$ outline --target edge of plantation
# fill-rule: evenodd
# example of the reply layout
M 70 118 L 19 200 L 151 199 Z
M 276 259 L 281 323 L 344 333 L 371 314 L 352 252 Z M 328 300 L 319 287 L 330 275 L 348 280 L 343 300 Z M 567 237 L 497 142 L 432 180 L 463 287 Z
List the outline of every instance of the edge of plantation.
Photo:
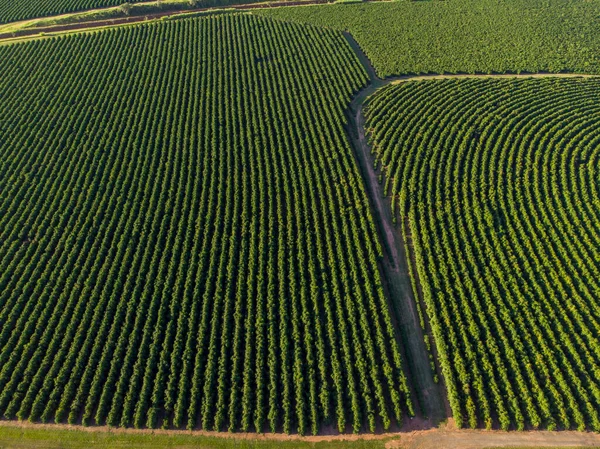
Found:
M 453 448 L 467 449 L 511 447 L 546 448 L 567 448 L 600 447 L 600 434 L 572 431 L 553 432 L 549 431 L 535 431 L 509 432 L 493 430 L 453 430 L 451 423 L 443 427 L 400 434 L 396 433 L 305 436 L 278 434 L 233 433 L 180 430 L 148 430 L 99 427 L 84 427 L 65 424 L 34 424 L 26 422 L 1 420 L 0 425 L 0 446 L 4 448 L 113 448 L 117 447 L 140 448 L 227 448 L 231 447 L 259 449 L 279 448 L 283 442 L 287 448 L 349 449 L 422 449 Z
M 266 7 L 272 5 L 299 3 L 317 4 L 326 2 L 327 0 L 227 0 L 229 3 L 211 5 L 211 0 L 197 0 L 194 5 L 190 0 L 160 0 L 159 5 L 156 1 L 140 0 L 124 5 L 100 7 L 31 18 L 9 22 L 0 23 L 0 35 L 7 33 L 16 33 L 27 30 L 39 32 L 42 28 L 63 25 L 75 26 L 79 24 L 103 20 L 112 21 L 117 24 L 119 20 L 128 19 L 142 19 L 151 17 L 192 13 L 214 9 L 235 8 L 245 6 L 255 7 L 259 6 Z

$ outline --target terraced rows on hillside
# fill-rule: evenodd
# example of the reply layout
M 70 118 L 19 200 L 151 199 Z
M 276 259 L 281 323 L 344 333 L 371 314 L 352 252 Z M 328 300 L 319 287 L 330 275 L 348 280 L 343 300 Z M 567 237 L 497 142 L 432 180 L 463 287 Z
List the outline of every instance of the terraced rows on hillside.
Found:
M 411 252 L 435 338 L 455 420 L 459 426 L 515 428 L 567 428 L 600 430 L 600 303 L 600 180 L 600 79 L 547 79 L 474 79 L 407 82 L 385 88 L 370 100 L 365 113 L 374 151 L 398 223 Z
M 143 427 L 167 426 L 223 430 L 315 432 L 326 422 L 342 431 L 385 428 L 413 412 L 397 339 L 377 265 L 381 252 L 364 189 L 343 127 L 345 110 L 353 94 L 366 83 L 366 73 L 341 33 L 244 15 L 220 16 L 137 26 L 0 47 L 0 331 L 0 412 L 4 417 L 46 421 Z

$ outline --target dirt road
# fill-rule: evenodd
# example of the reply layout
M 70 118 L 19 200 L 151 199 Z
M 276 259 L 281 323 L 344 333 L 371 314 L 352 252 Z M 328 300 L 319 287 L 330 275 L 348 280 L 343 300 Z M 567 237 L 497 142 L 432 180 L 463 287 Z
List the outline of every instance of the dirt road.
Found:
M 378 174 L 374 168 L 371 153 L 365 133 L 363 107 L 369 97 L 379 89 L 391 83 L 393 79 L 383 80 L 378 78 L 368 59 L 350 34 L 344 34 L 370 76 L 369 84 L 356 95 L 350 106 L 350 120 L 351 128 L 349 133 L 365 183 L 366 188 L 371 204 L 374 217 L 382 238 L 384 253 L 382 265 L 391 307 L 394 310 L 402 344 L 404 348 L 403 354 L 408 368 L 413 397 L 417 400 L 417 415 L 425 420 L 424 425 L 431 428 L 436 426 L 451 413 L 445 402 L 446 395 L 442 383 L 435 383 L 430 365 L 428 353 L 425 345 L 423 331 L 421 327 L 406 262 L 407 258 L 403 240 L 400 233 L 394 226 L 389 199 L 385 197 L 382 186 L 378 181 Z
M 569 73 L 522 73 L 520 74 L 458 74 L 436 75 L 426 75 L 404 76 L 388 78 L 382 81 L 386 84 L 397 84 L 410 81 L 439 80 L 454 79 L 467 79 L 471 78 L 484 79 L 503 79 L 526 78 L 598 78 L 600 75 L 579 74 Z
M 510 447 L 524 448 L 529 447 L 535 448 L 550 447 L 554 448 L 565 447 L 573 448 L 578 447 L 600 447 L 600 435 L 592 433 L 585 433 L 573 431 L 563 432 L 538 431 L 514 432 L 471 430 L 452 431 L 444 430 L 432 430 L 424 432 L 417 432 L 403 436 L 400 440 L 391 440 L 385 444 L 386 449 L 454 449 L 476 449 Z
M 100 426 L 86 427 L 63 424 L 33 424 L 26 421 L 0 421 L 0 434 L 3 428 L 42 429 L 51 432 L 58 429 L 92 433 L 119 434 L 188 435 L 202 437 L 220 438 L 232 441 L 232 447 L 235 441 L 247 440 L 284 442 L 303 441 L 307 443 L 367 441 L 381 441 L 381 446 L 390 449 L 481 449 L 509 447 L 555 448 L 600 447 L 600 434 L 571 431 L 559 432 L 539 431 L 513 432 L 474 430 L 457 430 L 449 428 L 441 428 L 403 433 L 363 434 L 304 436 L 279 434 L 233 433 L 196 430 L 128 429 Z M 378 447 L 374 444 L 364 447 Z

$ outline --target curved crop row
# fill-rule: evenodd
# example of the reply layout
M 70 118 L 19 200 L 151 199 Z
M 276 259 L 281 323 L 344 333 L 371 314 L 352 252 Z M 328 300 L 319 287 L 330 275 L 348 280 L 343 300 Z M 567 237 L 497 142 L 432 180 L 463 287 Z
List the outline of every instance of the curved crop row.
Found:
M 364 189 L 344 131 L 344 112 L 353 93 L 366 83 L 366 73 L 341 33 L 243 15 L 222 16 L 137 26 L 0 48 L 0 299 L 0 412 L 7 418 L 118 426 L 195 428 L 316 433 L 324 422 L 333 424 L 339 431 L 386 428 L 413 412 L 397 341 L 377 265 L 381 252 Z
M 596 79 L 474 79 L 408 82 L 387 88 L 370 101 L 366 115 L 374 152 L 405 236 L 413 241 L 419 282 L 436 341 L 453 413 L 459 427 L 548 428 L 600 429 L 600 306 L 597 301 L 600 296 L 600 194 L 598 183 L 600 136 L 600 80 Z

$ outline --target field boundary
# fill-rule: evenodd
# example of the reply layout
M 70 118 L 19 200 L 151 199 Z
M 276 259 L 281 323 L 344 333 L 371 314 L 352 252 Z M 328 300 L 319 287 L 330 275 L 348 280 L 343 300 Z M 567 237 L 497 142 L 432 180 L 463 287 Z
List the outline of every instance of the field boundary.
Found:
M 267 433 L 262 434 L 250 433 L 233 433 L 197 430 L 178 430 L 113 428 L 105 426 L 93 426 L 87 427 L 65 424 L 43 424 L 24 421 L 12 421 L 0 420 L 0 436 L 3 428 L 20 429 L 27 429 L 71 431 L 75 433 L 101 433 L 113 435 L 156 435 L 209 437 L 230 440 L 321 443 L 330 442 L 380 441 L 388 449 L 437 449 L 441 448 L 476 449 L 511 447 L 551 448 L 566 447 L 600 447 L 600 435 L 595 433 L 572 431 L 519 431 L 481 430 L 457 430 L 448 425 L 443 427 L 404 433 L 350 434 L 306 436 Z M 202 440 L 198 442 L 199 446 L 203 444 Z
M 373 94 L 391 83 L 393 79 L 382 80 L 378 77 L 371 63 L 358 44 L 349 33 L 345 33 L 346 38 L 369 75 L 369 84 L 357 93 L 349 108 L 350 139 L 355 153 L 356 160 L 361 172 L 371 207 L 371 211 L 379 232 L 384 252 L 384 257 L 380 264 L 387 289 L 388 298 L 401 340 L 400 344 L 404 349 L 404 361 L 409 380 L 411 391 L 419 412 L 417 416 L 425 420 L 418 419 L 413 423 L 405 423 L 405 427 L 433 428 L 451 415 L 444 404 L 446 395 L 443 385 L 435 382 L 424 340 L 424 333 L 421 327 L 407 264 L 407 254 L 404 240 L 394 224 L 389 201 L 378 179 L 378 174 L 374 166 L 365 128 L 363 108 Z

